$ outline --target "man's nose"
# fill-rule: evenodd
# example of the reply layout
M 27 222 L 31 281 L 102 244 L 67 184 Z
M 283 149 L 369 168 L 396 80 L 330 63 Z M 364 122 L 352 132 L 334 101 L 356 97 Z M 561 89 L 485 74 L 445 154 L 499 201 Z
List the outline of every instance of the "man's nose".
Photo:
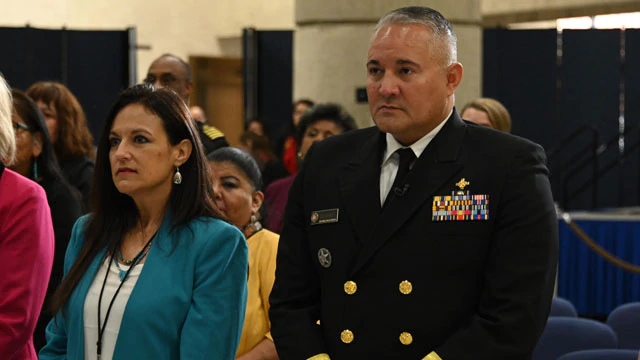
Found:
M 160 79 L 155 79 L 153 83 L 152 83 L 154 87 L 158 88 L 162 88 L 164 87 Z
M 399 95 L 398 79 L 393 75 L 386 72 L 384 76 L 380 83 L 380 88 L 379 90 L 380 94 L 386 97 L 396 96 Z

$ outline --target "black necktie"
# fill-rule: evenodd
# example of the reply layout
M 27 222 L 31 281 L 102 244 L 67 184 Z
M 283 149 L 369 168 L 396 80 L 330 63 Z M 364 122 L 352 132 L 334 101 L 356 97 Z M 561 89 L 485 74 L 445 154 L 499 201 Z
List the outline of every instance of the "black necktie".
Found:
M 410 165 L 416 158 L 415 154 L 411 148 L 404 148 L 396 150 L 400 158 L 398 170 L 392 186 L 388 194 L 383 207 L 387 205 L 391 200 L 392 197 L 399 196 L 404 196 L 404 193 L 408 190 L 408 185 L 405 185 L 405 179 L 410 170 Z

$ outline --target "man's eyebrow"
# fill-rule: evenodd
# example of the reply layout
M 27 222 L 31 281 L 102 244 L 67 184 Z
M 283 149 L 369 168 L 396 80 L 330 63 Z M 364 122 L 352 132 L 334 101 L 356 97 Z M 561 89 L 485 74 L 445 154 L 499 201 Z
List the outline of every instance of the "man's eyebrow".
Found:
M 379 61 L 377 60 L 369 60 L 366 64 L 367 66 L 376 65 L 380 65 Z
M 410 60 L 405 59 L 401 59 L 395 62 L 397 63 L 395 64 L 400 65 L 410 65 L 418 67 L 420 67 L 420 65 L 419 64 L 414 62 Z

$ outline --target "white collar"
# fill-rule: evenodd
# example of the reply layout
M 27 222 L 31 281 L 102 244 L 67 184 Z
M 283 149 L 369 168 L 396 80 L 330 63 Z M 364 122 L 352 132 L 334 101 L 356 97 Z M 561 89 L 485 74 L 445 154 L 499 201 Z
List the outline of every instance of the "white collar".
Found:
M 418 159 L 422 153 L 431 141 L 439 132 L 451 116 L 453 112 L 453 107 L 450 112 L 444 120 L 437 126 L 428 133 L 418 140 L 409 146 L 416 156 Z M 407 147 L 398 142 L 390 133 L 386 133 L 386 151 L 382 163 L 383 166 L 395 152 L 396 150 Z

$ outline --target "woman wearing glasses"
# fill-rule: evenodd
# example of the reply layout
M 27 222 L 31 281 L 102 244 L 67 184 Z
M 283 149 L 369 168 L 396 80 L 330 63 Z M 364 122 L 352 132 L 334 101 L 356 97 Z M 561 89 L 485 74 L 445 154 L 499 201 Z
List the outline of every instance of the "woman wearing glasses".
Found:
M 245 310 L 248 264 L 247 245 L 241 232 L 221 219 L 215 204 L 204 153 L 185 104 L 174 92 L 145 85 L 138 85 L 123 91 L 107 117 L 98 146 L 90 214 L 79 219 L 74 228 L 65 258 L 65 276 L 52 301 L 54 318 L 47 327 L 47 344 L 40 352 L 40 360 L 57 359 L 233 359 L 239 341 Z
M 37 360 L 32 337 L 44 301 L 54 256 L 54 235 L 49 208 L 44 190 L 34 182 L 5 167 L 12 164 L 15 157 L 15 131 L 12 122 L 12 113 L 11 96 L 4 79 L 0 75 L 0 274 L 0 354 L 3 359 L 18 359 Z
M 37 352 L 46 344 L 45 328 L 52 316 L 48 310 L 49 300 L 62 279 L 64 256 L 74 223 L 81 214 L 81 204 L 73 189 L 66 181 L 59 166 L 49 139 L 48 131 L 43 118 L 35 103 L 22 92 L 17 90 L 12 90 L 13 106 L 14 110 L 12 118 L 16 137 L 16 155 L 15 160 L 9 168 L 23 176 L 33 180 L 44 188 L 51 213 L 55 235 L 55 253 L 53 267 L 44 306 L 34 333 L 34 345 Z

